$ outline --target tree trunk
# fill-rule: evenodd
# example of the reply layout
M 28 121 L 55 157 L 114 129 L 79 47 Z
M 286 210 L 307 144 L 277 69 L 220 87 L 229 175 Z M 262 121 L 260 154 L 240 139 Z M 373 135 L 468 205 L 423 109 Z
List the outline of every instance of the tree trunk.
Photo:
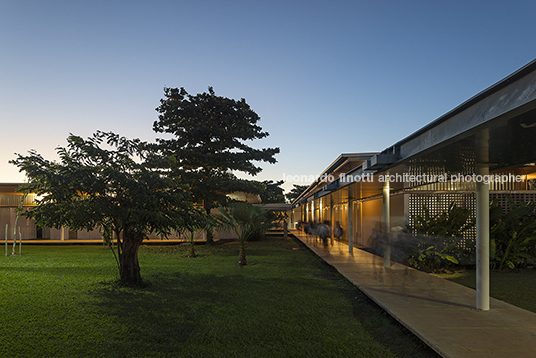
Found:
M 242 266 L 247 265 L 245 249 L 245 240 L 240 240 L 239 259 L 239 263 L 238 261 L 239 266 Z
M 214 239 L 214 235 L 212 231 L 207 230 L 206 233 L 206 244 L 208 245 L 212 245 L 214 242 L 213 237 Z
M 191 258 L 195 258 L 197 256 L 195 252 L 195 249 L 193 244 L 190 244 L 190 249 L 188 257 Z
M 206 245 L 212 245 L 214 242 L 213 237 L 214 239 L 214 234 L 212 230 L 208 229 L 206 231 Z M 206 212 L 207 215 L 210 215 L 211 209 L 209 205 L 207 205 L 207 201 L 205 199 L 204 204 L 204 208 Z
M 120 278 L 123 283 L 138 285 L 142 282 L 142 280 L 140 272 L 140 268 L 138 260 L 138 253 L 139 247 L 143 241 L 143 237 L 131 237 L 124 235 L 122 245 L 122 249 L 119 256 L 120 270 Z
M 188 257 L 193 258 L 197 257 L 196 256 L 195 249 L 194 235 L 194 232 L 190 232 L 190 252 L 188 256 Z

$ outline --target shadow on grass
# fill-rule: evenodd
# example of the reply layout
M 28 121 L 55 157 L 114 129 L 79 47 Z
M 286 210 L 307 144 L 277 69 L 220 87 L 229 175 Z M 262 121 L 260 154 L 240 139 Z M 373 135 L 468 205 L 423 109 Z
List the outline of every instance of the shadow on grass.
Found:
M 256 265 L 238 268 L 234 259 L 238 254 L 238 246 L 231 244 L 200 250 L 201 258 L 189 259 L 182 258 L 182 249 L 167 247 L 162 250 L 155 247 L 155 256 L 145 248 L 140 253 L 140 260 L 147 285 L 137 289 L 120 286 L 114 281 L 95 283 L 99 280 L 110 280 L 118 271 L 112 266 L 97 266 L 93 257 L 72 262 L 72 266 L 66 265 L 64 260 L 72 256 L 60 257 L 50 265 L 50 261 L 30 262 L 31 267 L 6 267 L 16 278 L 9 284 L 22 290 L 26 304 L 19 317 L 15 310 L 3 333 L 20 332 L 19 356 L 35 356 L 178 357 L 322 357 L 326 356 L 349 357 L 394 357 L 387 349 L 401 357 L 432 357 L 412 348 L 414 343 L 402 344 L 407 340 L 379 309 L 372 308 L 355 287 L 324 262 L 306 250 L 295 251 L 293 241 L 270 240 L 249 246 L 249 252 Z
M 266 313 L 259 313 L 255 316 L 255 305 L 267 305 L 253 288 L 267 284 L 261 280 L 239 276 L 220 276 L 204 274 L 174 273 L 155 274 L 145 280 L 145 287 L 137 288 L 124 287 L 114 282 L 100 284 L 88 294 L 94 297 L 94 308 L 102 314 L 113 317 L 115 323 L 125 335 L 121 340 L 129 345 L 123 348 L 131 352 L 158 352 L 165 355 L 186 356 L 204 353 L 213 356 L 227 356 L 228 353 L 223 353 L 221 348 L 232 350 L 248 344 L 262 346 L 262 342 L 255 342 L 255 338 L 248 338 L 248 334 L 260 335 L 267 334 L 270 324 L 265 322 L 248 333 L 248 327 L 259 325 L 257 319 Z
M 95 281 L 95 274 L 114 272 L 118 273 L 117 267 L 110 266 L 89 268 L 85 267 L 67 266 L 39 267 L 0 267 L 0 276 L 5 275 L 9 275 L 11 280 L 18 275 L 20 275 L 21 279 L 27 280 L 40 279 L 43 277 L 50 277 L 51 279 L 55 279 L 59 276 L 70 277 L 74 280 L 78 280 L 81 278 L 87 277 L 89 281 Z M 46 281 L 41 283 L 46 284 Z
M 331 282 L 324 284 L 314 279 L 283 278 L 277 280 L 239 275 L 218 276 L 210 274 L 169 273 L 150 276 L 147 287 L 135 289 L 122 287 L 106 282 L 90 292 L 96 309 L 112 318 L 120 332 L 125 332 L 121 342 L 131 342 L 122 349 L 133 354 L 149 351 L 163 355 L 186 356 L 249 356 L 282 356 L 312 357 L 329 356 L 332 350 L 341 352 L 339 356 L 351 356 L 352 340 L 365 351 L 382 349 L 377 344 L 363 343 L 367 334 L 359 328 L 359 323 L 355 322 L 343 327 L 338 324 L 337 312 L 330 311 L 326 305 L 331 295 L 336 294 Z M 296 292 L 288 292 L 288 288 L 293 288 Z
M 195 250 L 201 252 L 203 256 L 212 255 L 216 254 L 223 257 L 234 256 L 238 257 L 239 243 L 236 241 L 228 241 L 220 243 L 220 242 L 210 245 L 205 245 L 205 243 L 195 244 Z M 153 254 L 154 253 L 172 255 L 180 255 L 177 257 L 183 257 L 189 254 L 190 243 L 183 243 L 178 245 L 161 246 L 143 245 L 139 248 Z
M 150 280 L 145 280 L 143 287 L 127 287 L 116 281 L 102 283 L 89 293 L 96 299 L 95 304 L 98 311 L 114 318 L 115 323 L 124 328 L 135 344 L 150 345 L 158 343 L 162 340 L 185 340 L 195 334 L 199 319 L 198 310 L 216 297 L 217 293 L 210 290 L 205 289 L 203 285 L 196 285 L 187 274 L 174 276 L 161 274 L 153 276 Z

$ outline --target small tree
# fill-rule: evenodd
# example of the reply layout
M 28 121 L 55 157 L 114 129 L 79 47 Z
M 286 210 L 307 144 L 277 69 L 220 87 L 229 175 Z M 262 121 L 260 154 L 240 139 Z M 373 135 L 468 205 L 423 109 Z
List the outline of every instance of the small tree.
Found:
M 234 202 L 225 208 L 220 206 L 219 210 L 221 215 L 220 217 L 221 225 L 235 232 L 239 240 L 240 247 L 239 250 L 239 265 L 242 266 L 247 265 L 245 247 L 245 243 L 255 235 L 266 230 L 273 222 L 274 217 L 269 215 L 267 211 L 261 207 L 245 202 Z
M 193 258 L 197 257 L 195 250 L 195 233 L 204 230 L 208 231 L 213 232 L 216 226 L 215 219 L 210 215 L 196 209 L 196 213 L 195 217 L 183 223 L 182 231 L 187 235 L 190 247 L 188 257 Z
M 16 216 L 14 225 L 13 238 L 12 255 L 15 255 L 16 242 L 17 224 L 19 218 L 22 214 L 24 201 L 27 195 L 28 194 L 24 194 L 23 196 L 22 194 L 18 207 L 16 211 Z M 19 254 L 21 253 L 22 243 L 21 237 L 20 226 L 19 228 Z M 7 230 L 6 232 L 6 243 L 7 241 Z
M 58 228 L 65 226 L 75 230 L 91 230 L 95 228 L 102 228 L 103 232 L 114 232 L 117 244 L 120 279 L 125 283 L 140 284 L 141 278 L 138 257 L 139 246 L 149 233 L 154 232 L 164 236 L 168 235 L 171 229 L 176 229 L 195 216 L 190 196 L 185 187 L 172 179 L 164 177 L 150 170 L 147 161 L 147 145 L 138 139 L 130 140 L 113 133 L 106 133 L 99 131 L 87 140 L 70 134 L 67 147 L 57 147 L 60 162 L 46 160 L 32 149 L 27 156 L 20 155 L 10 162 L 27 174 L 28 183 L 22 185 L 20 191 L 36 193 L 41 199 L 36 200 L 37 206 L 22 213 L 27 217 L 36 220 L 37 225 Z M 103 145 L 107 145 L 112 149 L 104 149 Z
M 261 119 L 250 107 L 244 99 L 236 100 L 216 95 L 212 87 L 208 87 L 208 92 L 190 96 L 183 87 L 179 88 L 164 88 L 165 98 L 160 100 L 161 104 L 156 110 L 160 113 L 159 120 L 154 122 L 153 128 L 155 132 L 172 134 L 175 138 L 167 139 L 158 139 L 161 160 L 159 164 L 161 168 L 165 168 L 172 174 L 190 183 L 193 196 L 196 202 L 202 204 L 207 214 L 219 204 L 225 203 L 227 194 L 238 189 L 240 182 L 232 172 L 237 170 L 254 176 L 262 170 L 252 162 L 258 161 L 275 163 L 275 154 L 279 153 L 279 148 L 254 149 L 244 142 L 269 136 L 256 123 Z M 212 233 L 207 231 L 207 243 L 212 242 Z

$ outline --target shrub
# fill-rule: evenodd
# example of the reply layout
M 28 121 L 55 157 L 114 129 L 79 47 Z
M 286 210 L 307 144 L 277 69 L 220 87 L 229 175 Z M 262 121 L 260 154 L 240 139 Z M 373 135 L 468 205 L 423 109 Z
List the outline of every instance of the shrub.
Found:
M 461 254 L 458 244 L 464 233 L 475 225 L 474 219 L 469 220 L 470 214 L 469 209 L 458 207 L 453 201 L 449 206 L 448 210 L 436 215 L 431 215 L 428 208 L 424 206 L 424 216 L 416 215 L 412 215 L 413 225 L 407 225 L 407 228 L 416 234 L 418 238 L 416 244 L 411 246 L 404 259 L 407 264 L 414 268 L 435 271 L 448 267 L 459 264 L 458 258 Z
M 517 204 L 508 196 L 509 209 L 506 214 L 494 199 L 490 207 L 490 257 L 493 267 L 500 269 L 509 268 L 522 268 L 533 262 L 536 257 L 535 245 L 536 243 L 536 225 L 535 202 L 526 203 L 521 201 Z

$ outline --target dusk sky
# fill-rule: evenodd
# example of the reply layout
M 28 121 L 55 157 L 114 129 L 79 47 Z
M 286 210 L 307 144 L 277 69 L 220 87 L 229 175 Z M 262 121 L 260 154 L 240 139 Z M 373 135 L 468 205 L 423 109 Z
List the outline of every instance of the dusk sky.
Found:
M 217 95 L 238 99 L 244 98 L 261 118 L 260 125 L 271 136 L 249 144 L 256 147 L 281 147 L 277 165 L 262 164 L 263 172 L 253 178 L 259 180 L 282 180 L 284 175 L 319 175 L 340 153 L 380 151 L 402 139 L 536 58 L 536 1 L 291 1 L 157 1 L 46 1 L 0 0 L 0 115 L 2 126 L 0 146 L 0 182 L 22 182 L 25 176 L 7 161 L 33 148 L 49 159 L 56 159 L 54 147 L 65 145 L 69 133 L 87 137 L 98 130 L 115 132 L 126 137 L 152 141 L 160 135 L 151 130 L 164 87 L 184 87 L 191 94 L 203 92 L 212 85 Z M 284 188 L 289 191 L 293 183 L 285 183 Z

